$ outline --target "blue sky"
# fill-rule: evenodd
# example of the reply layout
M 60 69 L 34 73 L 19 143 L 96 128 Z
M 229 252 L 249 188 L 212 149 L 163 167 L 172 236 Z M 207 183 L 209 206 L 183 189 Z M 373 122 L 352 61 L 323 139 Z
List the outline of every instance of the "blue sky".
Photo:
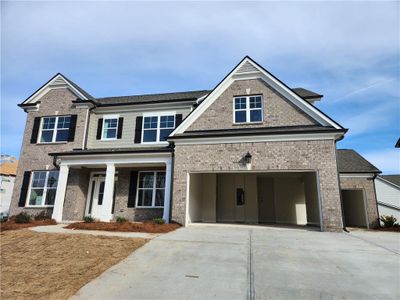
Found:
M 1 153 L 19 156 L 26 114 L 16 106 L 55 74 L 61 72 L 96 97 L 191 90 L 212 88 L 247 54 L 291 87 L 304 87 L 323 94 L 324 98 L 317 106 L 349 130 L 344 140 L 338 143 L 338 148 L 354 148 L 386 173 L 400 173 L 400 150 L 393 147 L 400 135 L 400 39 L 400 2 L 185 2 L 50 2 L 3 2 L 1 2 Z

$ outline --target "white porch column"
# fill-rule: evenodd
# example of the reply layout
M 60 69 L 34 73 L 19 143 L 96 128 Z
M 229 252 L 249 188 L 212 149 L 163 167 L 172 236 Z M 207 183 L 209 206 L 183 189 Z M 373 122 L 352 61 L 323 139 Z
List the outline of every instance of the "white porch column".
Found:
M 164 207 L 163 214 L 163 218 L 167 224 L 171 220 L 169 219 L 170 213 L 171 192 L 172 176 L 172 171 L 171 162 L 167 162 L 166 165 L 166 169 L 165 188 Z
M 61 165 L 60 167 L 58 179 L 57 188 L 54 206 L 53 210 L 52 217 L 55 221 L 60 222 L 62 221 L 63 211 L 63 207 L 64 203 L 67 184 L 67 182 L 69 171 L 69 166 L 67 165 Z
M 113 164 L 107 164 L 104 193 L 102 207 L 102 211 L 100 217 L 100 221 L 104 221 L 107 222 L 111 220 L 112 218 L 112 212 L 113 194 L 114 190 L 115 172 L 115 165 Z

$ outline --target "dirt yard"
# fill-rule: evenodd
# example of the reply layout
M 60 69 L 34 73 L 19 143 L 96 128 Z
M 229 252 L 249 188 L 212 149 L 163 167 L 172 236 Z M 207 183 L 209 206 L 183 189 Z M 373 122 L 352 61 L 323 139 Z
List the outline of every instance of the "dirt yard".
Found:
M 1 240 L 1 299 L 67 299 L 88 282 L 97 277 L 104 271 L 126 257 L 132 252 L 145 244 L 148 240 L 137 238 L 125 238 L 82 235 L 51 234 L 34 232 L 26 229 L 2 232 L 0 236 Z
M 111 222 L 97 222 L 89 223 L 79 222 L 70 224 L 64 228 L 69 229 L 92 230 L 112 231 L 127 232 L 134 232 L 157 233 L 166 233 L 175 230 L 182 226 L 176 223 L 162 224 L 157 224 L 151 221 L 147 222 L 139 223 L 127 222 L 123 223 Z

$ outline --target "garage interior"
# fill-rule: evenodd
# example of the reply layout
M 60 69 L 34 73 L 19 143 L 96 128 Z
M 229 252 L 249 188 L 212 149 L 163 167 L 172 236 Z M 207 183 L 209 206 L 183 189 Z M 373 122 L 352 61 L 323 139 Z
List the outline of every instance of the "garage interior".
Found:
M 224 223 L 273 224 L 311 226 L 321 227 L 319 199 L 316 172 L 270 172 L 268 173 L 191 173 L 189 177 L 188 223 Z
M 364 190 L 360 189 L 344 189 L 341 191 L 342 195 L 344 222 L 346 227 L 355 227 L 368 228 L 368 224 L 367 220 L 365 203 Z

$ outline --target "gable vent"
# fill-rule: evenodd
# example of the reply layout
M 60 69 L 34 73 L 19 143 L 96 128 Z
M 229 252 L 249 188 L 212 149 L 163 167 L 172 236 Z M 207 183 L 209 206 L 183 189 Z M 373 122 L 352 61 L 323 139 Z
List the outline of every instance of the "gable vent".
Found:
M 254 72 L 258 72 L 259 70 L 250 63 L 248 62 L 247 62 L 241 66 L 236 72 L 237 73 L 241 73 Z
M 51 84 L 52 85 L 65 85 L 66 83 L 61 77 L 57 77 Z

